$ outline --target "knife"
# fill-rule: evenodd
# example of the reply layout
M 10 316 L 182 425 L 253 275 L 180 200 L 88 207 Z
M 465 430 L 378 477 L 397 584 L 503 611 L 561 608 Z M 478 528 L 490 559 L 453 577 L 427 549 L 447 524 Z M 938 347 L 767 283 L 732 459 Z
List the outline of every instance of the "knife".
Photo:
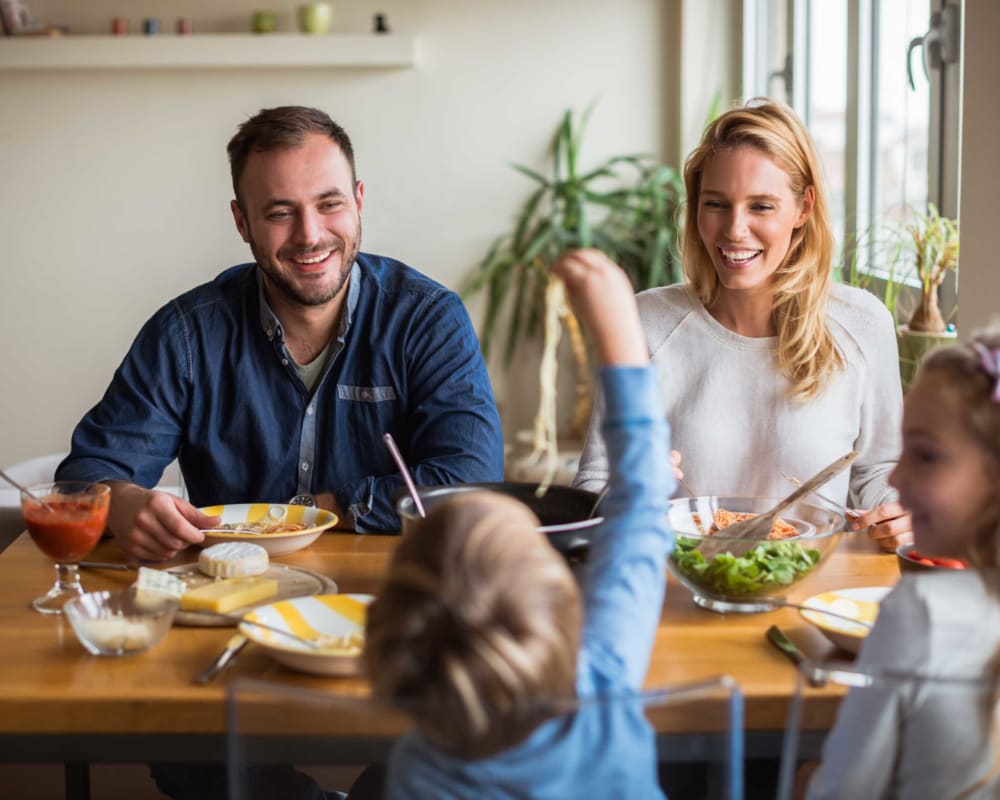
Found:
M 790 659 L 797 668 L 805 661 L 805 657 L 798 648 L 777 625 L 771 625 L 766 632 L 767 639 L 780 651 Z
M 137 567 L 129 564 L 109 562 L 94 561 L 82 560 L 76 565 L 81 568 L 127 571 L 135 571 Z
M 235 634 L 230 638 L 221 652 L 210 665 L 193 679 L 193 683 L 201 685 L 207 684 L 229 665 L 244 648 L 248 644 L 249 640 L 241 634 Z
M 771 625 L 766 632 L 766 639 L 787 657 L 799 669 L 807 660 L 801 651 L 777 625 Z M 809 684 L 814 687 L 822 686 L 825 682 L 820 675 L 819 669 L 811 668 L 805 676 Z

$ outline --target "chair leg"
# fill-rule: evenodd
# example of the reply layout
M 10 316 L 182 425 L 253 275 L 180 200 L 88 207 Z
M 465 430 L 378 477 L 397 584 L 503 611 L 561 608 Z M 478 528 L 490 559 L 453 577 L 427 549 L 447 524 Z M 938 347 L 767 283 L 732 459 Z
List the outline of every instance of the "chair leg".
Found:
M 64 766 L 65 780 L 65 794 L 66 800 L 90 800 L 90 775 L 88 762 L 65 762 Z

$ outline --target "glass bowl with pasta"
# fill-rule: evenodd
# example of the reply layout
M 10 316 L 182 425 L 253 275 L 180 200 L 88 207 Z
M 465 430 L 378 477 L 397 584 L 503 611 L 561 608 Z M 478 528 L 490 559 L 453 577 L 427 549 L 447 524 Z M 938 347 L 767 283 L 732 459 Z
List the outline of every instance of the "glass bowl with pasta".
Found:
M 845 518 L 841 512 L 814 495 L 791 505 L 775 523 L 768 538 L 751 544 L 744 540 L 726 538 L 725 526 L 769 511 L 781 498 L 745 496 L 705 496 L 672 500 L 668 514 L 676 539 L 675 547 L 668 560 L 669 572 L 691 592 L 697 605 L 720 613 L 769 611 L 781 606 L 785 596 L 790 589 L 815 574 L 835 548 L 844 529 Z

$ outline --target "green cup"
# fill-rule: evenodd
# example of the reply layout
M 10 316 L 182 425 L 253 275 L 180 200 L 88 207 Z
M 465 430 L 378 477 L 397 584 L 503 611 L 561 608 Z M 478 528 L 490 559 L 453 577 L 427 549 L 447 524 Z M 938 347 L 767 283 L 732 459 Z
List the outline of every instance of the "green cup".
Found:
M 252 30 L 256 33 L 266 33 L 275 32 L 277 25 L 275 12 L 270 11 L 255 11 L 252 16 Z
M 333 5 L 328 2 L 312 2 L 298 6 L 298 18 L 300 30 L 307 34 L 327 34 L 331 30 L 333 21 Z

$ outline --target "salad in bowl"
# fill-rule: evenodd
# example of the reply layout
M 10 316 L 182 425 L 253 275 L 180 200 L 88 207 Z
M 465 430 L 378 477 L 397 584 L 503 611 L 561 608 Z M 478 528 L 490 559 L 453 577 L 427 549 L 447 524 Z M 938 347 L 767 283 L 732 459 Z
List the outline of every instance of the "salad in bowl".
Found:
M 726 547 L 726 527 L 770 510 L 780 498 L 744 496 L 703 496 L 672 500 L 668 514 L 677 540 L 668 562 L 669 571 L 694 595 L 694 601 L 702 607 L 719 612 L 751 612 L 771 610 L 776 607 L 775 598 L 783 597 L 791 588 L 817 571 L 838 543 L 845 521 L 843 514 L 812 496 L 793 504 L 775 522 L 768 537 L 749 545 L 745 539 L 731 539 L 732 547 Z

